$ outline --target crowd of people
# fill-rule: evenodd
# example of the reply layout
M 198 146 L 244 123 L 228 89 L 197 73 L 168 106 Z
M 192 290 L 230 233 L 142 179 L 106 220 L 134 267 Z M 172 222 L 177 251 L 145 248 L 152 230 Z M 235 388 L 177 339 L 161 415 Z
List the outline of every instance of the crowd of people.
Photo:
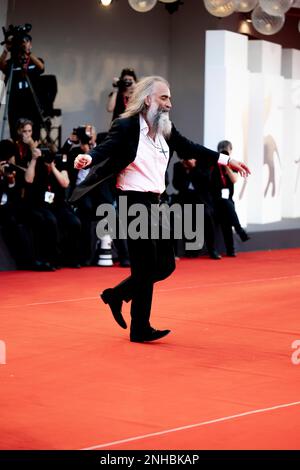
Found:
M 238 179 L 238 173 L 226 166 L 218 164 L 209 167 L 194 159 L 189 160 L 180 160 L 174 164 L 173 171 L 173 186 L 178 192 L 170 198 L 173 202 L 177 202 L 181 204 L 193 204 L 196 208 L 196 204 L 203 204 L 204 208 L 204 233 L 205 249 L 211 259 L 218 260 L 222 258 L 217 247 L 221 245 L 218 235 L 219 231 L 222 233 L 226 256 L 235 257 L 236 253 L 234 241 L 234 231 L 244 243 L 251 238 L 242 227 L 235 209 L 235 204 L 233 199 L 234 191 L 234 185 Z M 230 155 L 232 154 L 232 142 L 225 140 L 218 142 L 217 149 L 219 153 Z
M 107 137 L 107 132 L 97 133 L 95 127 L 89 123 L 75 127 L 61 148 L 57 148 L 52 142 L 40 142 L 41 116 L 30 86 L 38 87 L 38 76 L 44 72 L 44 61 L 32 54 L 32 38 L 26 32 L 20 45 L 18 57 L 11 58 L 9 47 L 5 47 L 0 59 L 0 69 L 8 80 L 9 71 L 14 67 L 8 111 L 11 138 L 0 141 L 0 223 L 4 240 L 19 269 L 29 269 L 53 271 L 63 266 L 76 267 L 98 264 L 98 252 L 101 248 L 101 242 L 95 238 L 96 209 L 101 203 L 108 203 L 116 206 L 116 181 L 114 177 L 108 178 L 74 204 L 70 204 L 69 199 L 75 189 L 89 174 L 90 168 L 75 168 L 74 163 L 78 155 L 87 154 Z M 247 241 L 249 237 L 240 224 L 234 207 L 233 187 L 238 175 L 229 168 L 217 164 L 207 167 L 192 159 L 180 160 L 174 166 L 172 181 L 177 195 L 167 195 L 166 191 L 162 196 L 163 202 L 198 203 L 204 204 L 205 224 L 205 247 L 211 259 L 222 259 L 216 247 L 216 224 L 221 227 L 228 256 L 235 256 L 232 226 L 242 240 Z M 118 78 L 114 78 L 112 83 L 113 89 L 107 99 L 107 111 L 112 113 L 113 122 L 126 111 L 128 103 L 138 81 L 134 69 L 124 68 Z M 112 260 L 125 267 L 130 266 L 127 240 L 114 240 Z M 230 155 L 232 148 L 230 141 L 219 142 L 218 151 Z
M 251 172 L 245 164 L 231 157 L 232 144 L 227 141 L 220 142 L 217 152 L 186 139 L 176 128 L 168 116 L 172 107 L 169 83 L 163 77 L 151 76 L 138 80 L 133 69 L 123 69 L 119 78 L 113 80 L 113 90 L 108 96 L 107 111 L 112 113 L 112 124 L 107 132 L 97 133 L 95 127 L 89 123 L 75 127 L 60 149 L 48 136 L 41 142 L 40 129 L 45 124 L 29 75 L 37 79 L 44 69 L 43 61 L 31 54 L 31 37 L 26 32 L 18 42 L 17 53 L 6 47 L 0 58 L 0 70 L 5 73 L 8 92 L 8 114 L 11 138 L 0 141 L 0 219 L 2 234 L 18 268 L 45 271 L 54 271 L 63 267 L 78 268 L 95 264 L 96 243 L 100 248 L 102 260 L 98 265 L 111 265 L 103 251 L 110 251 L 112 245 L 107 245 L 108 231 L 100 236 L 100 245 L 95 236 L 96 215 L 101 204 L 114 208 L 120 223 L 122 218 L 120 198 L 125 198 L 128 209 L 125 222 L 121 222 L 126 231 L 127 237 L 118 236 L 114 241 L 116 256 L 121 266 L 130 266 L 130 275 L 114 287 L 108 287 L 100 295 L 103 302 L 108 305 L 115 320 L 123 328 L 128 328 L 121 311 L 123 302 L 131 302 L 130 342 L 157 341 L 170 333 L 170 329 L 160 330 L 153 328 L 150 321 L 154 284 L 170 276 L 175 268 L 174 241 L 171 236 L 167 238 L 160 236 L 165 225 L 159 210 L 160 201 L 174 203 L 174 198 L 183 205 L 191 203 L 192 211 L 202 202 L 205 209 L 205 241 L 207 250 L 211 259 L 222 259 L 215 246 L 215 224 L 220 223 L 228 256 L 235 256 L 232 226 L 244 242 L 250 238 L 240 225 L 233 203 L 233 187 L 239 173 L 245 177 Z M 173 183 L 178 192 L 173 198 L 168 196 L 166 189 L 168 167 L 174 151 L 180 160 L 174 167 Z M 14 88 L 18 89 L 18 99 L 11 98 L 9 92 Z M 142 219 L 137 223 L 134 216 L 138 206 Z M 108 230 L 110 224 L 108 216 L 103 218 Z M 147 227 L 146 237 L 138 230 Z M 159 237 L 151 236 L 157 226 Z M 136 228 L 129 234 L 128 228 L 132 225 Z M 106 245 L 102 247 L 102 236 Z

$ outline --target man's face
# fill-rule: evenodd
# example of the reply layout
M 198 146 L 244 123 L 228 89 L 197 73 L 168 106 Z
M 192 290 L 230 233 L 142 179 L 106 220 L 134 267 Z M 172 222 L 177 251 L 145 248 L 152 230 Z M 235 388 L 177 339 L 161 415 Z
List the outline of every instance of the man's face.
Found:
M 30 40 L 29 39 L 25 39 L 22 41 L 21 48 L 20 48 L 23 52 L 27 53 L 31 53 L 30 52 L 32 48 L 32 44 Z
M 96 133 L 95 128 L 91 125 L 87 124 L 89 125 L 86 125 L 85 132 L 91 139 L 91 140 L 90 144 L 93 145 L 96 141 Z
M 152 124 L 156 122 L 163 116 L 168 117 L 168 114 L 172 106 L 170 99 L 171 98 L 170 91 L 167 85 L 162 82 L 155 82 L 153 93 L 149 96 L 147 96 L 145 102 L 148 107 L 147 115 L 148 121 Z
M 170 99 L 170 91 L 167 85 L 162 82 L 156 82 L 154 85 L 154 89 L 152 94 L 146 98 L 145 103 L 148 107 L 146 115 L 146 119 L 152 128 L 152 131 L 156 132 L 161 133 L 167 138 L 170 134 L 172 125 L 169 116 L 169 112 L 172 106 Z
M 20 131 L 19 133 L 23 139 L 23 141 L 27 141 L 28 139 L 32 137 L 32 126 L 30 124 L 26 124 Z
M 161 82 L 156 82 L 154 85 L 154 89 L 152 95 L 148 97 L 147 96 L 148 103 L 146 100 L 146 104 L 148 104 L 152 110 L 153 112 L 156 108 L 157 111 L 168 112 L 170 111 L 172 106 L 171 101 L 171 96 L 170 91 L 168 87 L 165 83 Z

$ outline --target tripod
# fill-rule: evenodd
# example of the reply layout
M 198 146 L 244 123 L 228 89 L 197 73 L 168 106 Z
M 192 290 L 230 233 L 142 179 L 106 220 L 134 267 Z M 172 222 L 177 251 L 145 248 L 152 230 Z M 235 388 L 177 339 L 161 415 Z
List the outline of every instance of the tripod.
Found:
M 38 98 L 35 92 L 30 79 L 26 70 L 22 69 L 22 77 L 26 82 L 30 91 L 37 114 L 39 118 L 39 123 L 41 124 L 41 128 L 45 130 L 46 133 L 45 142 L 53 144 L 54 142 L 50 135 L 51 127 L 51 120 L 49 117 L 45 117 Z M 3 139 L 8 119 L 9 108 L 11 101 L 11 95 L 14 73 L 16 70 L 20 70 L 20 67 L 16 67 L 13 59 L 11 59 L 7 82 L 6 85 L 6 101 L 4 110 L 3 121 L 1 131 L 1 140 Z M 5 90 L 5 87 L 3 87 L 1 96 L 0 103 L 2 102 Z

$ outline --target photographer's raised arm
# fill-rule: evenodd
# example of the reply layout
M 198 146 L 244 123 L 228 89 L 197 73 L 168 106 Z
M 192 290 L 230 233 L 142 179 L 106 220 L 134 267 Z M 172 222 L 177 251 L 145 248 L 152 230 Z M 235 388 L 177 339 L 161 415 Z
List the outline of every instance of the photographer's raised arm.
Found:
M 33 54 L 31 53 L 30 52 L 30 57 L 32 62 L 36 65 L 40 72 L 44 72 L 45 69 L 44 62 Z
M 5 159 L 4 161 L 0 161 L 0 176 L 2 177 L 4 175 L 5 171 L 5 166 L 7 165 L 7 161 Z
M 32 151 L 32 158 L 25 172 L 25 181 L 30 184 L 32 184 L 34 180 L 35 176 L 36 163 L 38 158 L 41 157 L 41 150 L 36 148 Z
M 7 71 L 7 60 L 9 52 L 5 46 L 3 50 L 3 51 L 0 57 L 0 69 L 5 75 Z
M 118 87 L 119 78 L 115 77 L 113 78 L 112 87 L 114 88 L 110 93 L 108 96 L 108 98 L 106 108 L 108 112 L 113 112 L 115 108 L 116 104 L 117 96 L 119 90 Z
M 50 165 L 52 172 L 60 185 L 62 187 L 66 189 L 69 185 L 70 182 L 68 174 L 66 170 L 59 171 L 56 167 L 54 161 L 52 161 Z
M 38 147 L 39 143 L 39 141 L 34 141 L 31 135 L 27 135 L 25 133 L 22 137 L 23 142 L 28 145 L 29 145 L 31 152 L 32 152 Z
M 113 112 L 116 105 L 117 91 L 115 90 L 113 90 L 109 95 L 108 97 L 107 104 L 106 108 L 108 112 Z

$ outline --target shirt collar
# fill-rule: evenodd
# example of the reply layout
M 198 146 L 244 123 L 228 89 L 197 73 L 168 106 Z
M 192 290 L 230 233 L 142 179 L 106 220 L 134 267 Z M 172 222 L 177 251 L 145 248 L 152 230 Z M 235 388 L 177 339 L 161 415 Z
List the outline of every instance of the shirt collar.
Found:
M 147 123 L 142 115 L 140 113 L 139 117 L 140 127 L 140 132 L 141 132 L 145 135 L 147 135 L 149 131 L 149 128 Z

